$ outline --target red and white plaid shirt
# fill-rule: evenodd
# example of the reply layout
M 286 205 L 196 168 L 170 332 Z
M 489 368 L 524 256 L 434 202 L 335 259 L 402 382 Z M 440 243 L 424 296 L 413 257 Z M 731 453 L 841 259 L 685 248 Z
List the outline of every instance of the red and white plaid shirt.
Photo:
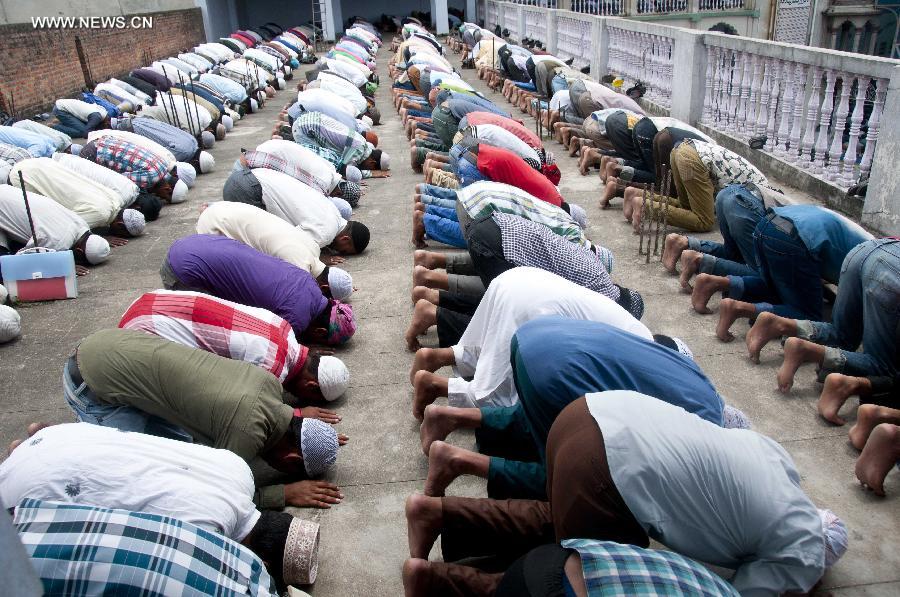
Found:
M 243 305 L 202 293 L 181 291 L 156 290 L 143 295 L 131 305 L 122 317 L 118 328 L 142 331 L 184 345 L 202 349 L 230 359 L 245 361 L 265 369 L 277 377 L 283 383 L 299 374 L 308 355 L 308 348 L 297 342 L 290 324 L 286 320 L 267 310 Z

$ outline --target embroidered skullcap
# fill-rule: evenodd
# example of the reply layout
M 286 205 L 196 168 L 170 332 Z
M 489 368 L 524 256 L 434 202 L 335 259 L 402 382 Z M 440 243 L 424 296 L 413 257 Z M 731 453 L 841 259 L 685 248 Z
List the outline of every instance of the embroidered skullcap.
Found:
M 87 238 L 85 245 L 85 258 L 90 264 L 95 265 L 106 261 L 110 253 L 110 246 L 107 240 L 98 235 L 92 234 Z
M 199 164 L 201 173 L 208 173 L 212 171 L 215 165 L 215 159 L 209 152 L 205 151 L 201 151 L 199 155 Z
M 233 128 L 234 122 L 233 118 L 229 115 L 223 115 L 221 118 L 221 122 L 226 127 L 226 131 L 230 132 Z
M 825 509 L 818 509 L 825 543 L 825 567 L 829 568 L 835 564 L 845 553 L 848 545 L 848 534 L 845 524 L 831 510 Z
M 131 236 L 135 237 L 139 236 L 143 233 L 146 223 L 144 215 L 139 211 L 132 209 L 124 209 L 122 216 L 123 222 L 126 229 Z
M 339 359 L 333 356 L 324 356 L 320 358 L 318 370 L 318 381 L 321 392 L 326 401 L 332 401 L 338 398 L 344 394 L 349 383 L 350 377 L 349 371 L 345 364 Z
M 586 229 L 588 224 L 587 215 L 584 209 L 578 205 L 574 204 L 569 204 L 570 212 L 571 216 L 582 230 Z
M 353 291 L 353 285 L 352 278 L 349 273 L 342 269 L 334 267 L 329 267 L 328 278 L 328 282 L 332 298 L 339 300 L 344 300 L 350 297 Z
M 337 456 L 338 446 L 337 434 L 331 425 L 317 419 L 304 418 L 302 422 L 300 436 L 298 441 L 300 450 L 303 458 L 305 470 L 310 477 L 315 477 L 321 475 L 334 465 Z
M 171 203 L 174 204 L 180 203 L 186 200 L 188 188 L 187 184 L 183 181 L 179 180 L 175 185 L 172 192 L 171 199 Z
M 21 318 L 17 311 L 11 307 L 4 305 L 0 305 L 0 343 L 6 343 L 18 337 L 21 333 Z
M 341 197 L 350 204 L 350 206 L 355 208 L 357 206 L 362 194 L 362 189 L 360 185 L 346 180 L 343 180 L 337 184 Z
M 522 158 L 532 169 L 536 170 L 540 170 L 540 164 L 536 159 L 529 157 L 525 157 L 523 158 Z
M 184 162 L 176 162 L 176 171 L 178 179 L 186 184 L 188 188 L 193 188 L 197 174 L 196 169 L 191 164 Z
M 751 424 L 747 416 L 740 410 L 727 404 L 726 404 L 723 409 L 723 427 L 730 429 L 752 429 Z
M 300 519 L 295 517 L 290 524 L 285 543 L 283 557 L 283 579 L 287 585 L 309 585 L 315 582 L 318 569 L 318 553 L 320 533 L 319 525 L 314 522 Z
M 654 341 L 680 353 L 688 358 L 693 359 L 693 353 L 686 344 L 678 338 L 660 334 L 653 334 Z
M 339 197 L 329 196 L 329 198 L 338 210 L 342 218 L 348 221 L 352 215 L 352 207 L 349 202 Z
M 614 255 L 609 249 L 599 245 L 593 245 L 596 257 L 604 267 L 608 273 L 612 274 L 614 265 Z
M 70 152 L 71 154 L 76 156 L 80 155 L 83 145 L 81 144 L 77 144 L 73 143 L 70 147 Z
M 355 183 L 359 183 L 362 179 L 362 173 L 358 167 L 351 165 L 347 165 L 345 171 L 345 178 L 349 181 Z
M 213 147 L 215 142 L 215 137 L 212 132 L 205 130 L 201 132 L 201 144 L 204 149 L 209 149 Z
M 356 324 L 353 314 L 352 306 L 337 300 L 332 301 L 327 334 L 325 342 L 330 345 L 339 345 L 345 343 L 352 337 L 356 330 Z

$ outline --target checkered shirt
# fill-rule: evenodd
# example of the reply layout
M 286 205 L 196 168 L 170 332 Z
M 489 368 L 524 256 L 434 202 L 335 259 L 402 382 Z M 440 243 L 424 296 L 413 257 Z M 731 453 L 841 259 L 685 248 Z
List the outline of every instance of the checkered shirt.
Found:
M 325 159 L 336 168 L 340 168 L 345 165 L 342 161 L 341 154 L 327 147 L 322 146 L 308 140 L 304 141 L 298 141 L 299 144 L 313 152 L 317 155 Z
M 328 183 L 312 175 L 301 167 L 287 161 L 275 154 L 262 151 L 248 151 L 244 153 L 244 157 L 251 169 L 256 168 L 263 168 L 277 171 L 292 177 L 317 190 L 326 195 L 329 195 Z
M 762 186 L 769 187 L 769 183 L 766 177 L 756 167 L 743 157 L 721 146 L 694 139 L 686 139 L 683 143 L 690 144 L 697 152 L 701 160 L 709 171 L 713 183 L 717 192 L 732 184 L 741 184 L 749 182 Z
M 297 375 L 306 361 L 308 348 L 298 343 L 290 324 L 286 320 L 267 310 L 243 305 L 201 293 L 192 292 L 157 290 L 142 295 L 128 308 L 118 324 L 120 328 L 145 332 L 183 345 L 201 349 L 227 358 L 249 362 L 270 372 L 283 383 Z
M 563 547 L 577 550 L 581 557 L 583 574 L 588 594 L 610 597 L 629 597 L 637 595 L 644 597 L 680 595 L 694 597 L 739 597 L 738 592 L 724 580 L 700 565 L 678 554 L 666 551 L 640 548 L 611 542 L 582 539 L 570 539 L 560 543 Z
M 492 182 L 476 182 L 458 191 L 458 199 L 471 219 L 478 219 L 496 212 L 500 212 L 516 215 L 549 228 L 553 233 L 589 249 L 591 244 L 573 218 L 563 209 L 536 198 L 513 186 Z
M 173 518 L 154 514 L 26 499 L 15 508 L 14 525 L 48 596 L 129 595 L 148 597 L 191 596 L 277 596 L 277 589 L 262 561 L 246 547 L 223 536 Z
M 355 164 L 364 159 L 371 153 L 371 146 L 364 137 L 333 118 L 320 112 L 304 112 L 293 122 L 292 133 L 295 141 L 305 146 L 318 145 L 327 148 L 339 155 L 341 164 Z
M 616 301 L 620 298 L 620 288 L 613 284 L 603 258 L 612 268 L 612 254 L 604 247 L 596 247 L 597 252 L 574 244 L 555 234 L 546 227 L 517 216 L 501 213 L 495 213 L 491 216 L 501 232 L 504 257 L 518 266 L 535 267 L 555 274 L 563 278 Z
M 141 189 L 149 189 L 153 187 L 167 175 L 165 160 L 148 149 L 113 136 L 103 136 L 95 140 L 96 154 L 94 161 L 127 177 Z
M 0 161 L 5 162 L 11 166 L 12 166 L 21 161 L 33 157 L 27 150 L 7 143 L 0 143 Z

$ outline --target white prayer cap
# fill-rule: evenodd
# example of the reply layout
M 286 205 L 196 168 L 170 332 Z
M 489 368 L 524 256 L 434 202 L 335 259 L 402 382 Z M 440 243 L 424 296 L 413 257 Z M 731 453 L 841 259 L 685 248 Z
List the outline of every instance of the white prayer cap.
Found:
M 8 292 L 6 288 L 1 283 L 0 286 L 0 305 L 4 305 L 8 297 Z
M 379 164 L 381 170 L 390 170 L 390 158 L 389 154 L 385 152 L 381 152 Z
M 373 121 L 370 117 L 366 115 L 361 115 L 360 119 L 363 123 L 370 127 L 373 125 Z
M 199 164 L 201 173 L 207 173 L 212 171 L 215 165 L 215 160 L 213 156 L 207 151 L 201 151 L 199 155 Z
M 186 184 L 188 188 L 193 188 L 197 174 L 196 169 L 191 164 L 184 162 L 176 162 L 176 170 L 178 179 Z
M 8 342 L 18 337 L 21 333 L 21 319 L 16 310 L 8 306 L 0 305 L 0 343 Z
M 818 509 L 821 522 L 825 547 L 825 567 L 829 568 L 835 564 L 845 553 L 848 545 L 848 536 L 845 524 L 831 511 L 827 509 Z
M 136 237 L 141 235 L 145 229 L 146 221 L 144 215 L 140 212 L 134 209 L 125 209 L 123 212 L 123 222 L 127 230 L 131 236 Z
M 723 409 L 723 427 L 730 429 L 751 429 L 751 424 L 747 416 L 740 410 L 727 404 L 726 404 Z
M 345 200 L 339 197 L 328 196 L 329 198 L 338 210 L 342 218 L 346 220 L 350 219 L 352 215 L 352 206 Z
M 276 86 L 278 90 L 284 90 L 286 86 L 286 80 L 280 77 L 276 79 Z
M 225 127 L 228 132 L 232 130 L 234 125 L 234 121 L 232 117 L 228 115 L 224 115 L 220 118 Z
M 226 127 L 220 123 L 215 126 L 215 136 L 216 140 L 221 140 L 225 139 L 226 135 Z
M 71 154 L 76 156 L 80 155 L 83 145 L 74 143 L 70 145 L 70 152 Z
M 352 294 L 353 290 L 352 276 L 344 270 L 336 267 L 329 267 L 328 282 L 332 297 L 338 300 L 345 300 Z
M 172 192 L 171 199 L 171 203 L 174 204 L 180 203 L 186 200 L 186 195 L 188 191 L 188 185 L 184 181 L 180 180 L 175 184 Z
M 584 209 L 578 205 L 574 204 L 569 204 L 570 212 L 571 216 L 582 230 L 587 229 L 587 217 L 586 213 Z
M 326 401 L 332 401 L 338 398 L 344 394 L 349 383 L 350 377 L 349 371 L 345 364 L 339 359 L 333 356 L 324 356 L 320 358 L 318 370 L 318 381 L 321 392 Z
M 303 418 L 300 431 L 299 445 L 307 474 L 311 477 L 319 476 L 332 467 L 336 461 L 339 444 L 336 432 L 332 426 L 318 419 Z
M 283 578 L 288 587 L 288 596 L 308 595 L 301 591 L 291 591 L 291 585 L 309 585 L 314 583 L 317 577 L 319 540 L 319 524 L 314 522 L 294 517 L 291 521 L 285 541 L 282 562 L 283 568 Z
M 102 263 L 107 260 L 110 253 L 110 246 L 107 240 L 98 235 L 92 234 L 87 239 L 85 245 L 85 257 L 90 264 L 95 265 Z
M 254 112 L 258 111 L 259 107 L 259 105 L 256 99 L 252 98 L 250 98 L 250 112 Z
M 346 165 L 345 176 L 346 180 L 351 182 L 358 183 L 362 180 L 362 174 L 360 170 L 355 166 L 351 165 Z
M 215 142 L 215 136 L 209 131 L 205 130 L 201 132 L 201 144 L 204 149 L 208 149 L 212 148 Z

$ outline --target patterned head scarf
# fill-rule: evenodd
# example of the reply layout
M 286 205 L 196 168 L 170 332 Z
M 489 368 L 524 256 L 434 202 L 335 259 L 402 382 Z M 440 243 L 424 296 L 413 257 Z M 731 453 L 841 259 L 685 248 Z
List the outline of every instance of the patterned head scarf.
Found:
M 338 345 L 343 344 L 351 338 L 356 330 L 356 324 L 353 314 L 352 306 L 337 300 L 332 300 L 327 334 L 325 342 L 330 345 Z
M 357 183 L 344 180 L 338 183 L 338 188 L 340 192 L 340 197 L 347 201 L 354 209 L 358 204 L 362 194 L 362 187 Z

